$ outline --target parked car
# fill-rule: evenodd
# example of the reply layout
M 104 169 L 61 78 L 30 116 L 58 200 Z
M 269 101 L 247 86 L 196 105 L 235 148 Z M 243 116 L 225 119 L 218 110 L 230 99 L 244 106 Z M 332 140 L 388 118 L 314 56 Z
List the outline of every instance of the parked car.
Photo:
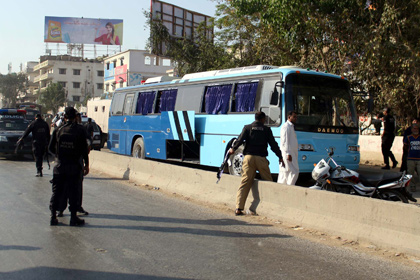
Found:
M 16 150 L 17 154 L 32 154 L 32 134 L 25 138 L 23 146 L 19 149 L 17 149 L 17 143 L 18 139 L 22 136 L 24 132 L 30 123 L 30 121 L 26 120 L 26 111 L 18 109 L 10 109 L 6 108 L 4 109 L 0 109 L 0 155 L 5 156 L 9 156 L 14 155 Z

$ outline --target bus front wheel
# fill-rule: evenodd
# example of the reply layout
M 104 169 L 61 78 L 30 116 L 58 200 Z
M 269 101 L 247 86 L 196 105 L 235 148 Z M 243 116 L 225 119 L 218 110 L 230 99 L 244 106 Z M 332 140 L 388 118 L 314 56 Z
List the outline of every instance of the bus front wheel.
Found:
M 243 150 L 244 147 L 242 145 L 230 156 L 230 160 L 231 164 L 228 166 L 229 174 L 237 176 L 241 176 L 243 159 L 244 159 Z
M 132 151 L 132 156 L 136 158 L 140 158 L 144 159 L 145 157 L 144 141 L 141 137 L 135 140 Z

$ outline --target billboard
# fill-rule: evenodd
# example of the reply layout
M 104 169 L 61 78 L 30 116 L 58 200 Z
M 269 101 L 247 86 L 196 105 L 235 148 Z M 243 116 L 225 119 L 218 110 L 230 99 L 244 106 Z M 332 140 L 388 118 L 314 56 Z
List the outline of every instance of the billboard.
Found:
M 44 36 L 44 42 L 55 43 L 89 44 L 116 45 L 122 45 L 123 39 L 123 20 L 117 19 L 98 19 L 84 18 L 62 17 L 45 17 Z
M 197 30 L 200 24 L 204 24 L 206 28 L 206 37 L 211 40 L 213 37 L 212 17 L 199 13 L 182 8 L 178 6 L 167 3 L 157 0 L 151 0 L 151 21 L 161 21 L 164 26 L 168 29 L 170 35 L 174 37 L 195 40 Z M 159 50 L 152 50 L 152 53 L 157 54 L 161 54 L 165 53 L 165 46 L 162 42 Z

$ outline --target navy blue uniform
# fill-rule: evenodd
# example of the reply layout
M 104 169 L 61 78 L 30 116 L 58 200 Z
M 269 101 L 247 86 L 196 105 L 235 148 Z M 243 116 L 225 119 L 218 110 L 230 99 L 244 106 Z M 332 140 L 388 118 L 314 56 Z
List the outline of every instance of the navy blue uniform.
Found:
M 32 148 L 33 152 L 36 162 L 36 167 L 39 175 L 41 174 L 42 168 L 43 158 L 46 152 L 47 147 L 50 140 L 50 132 L 48 124 L 40 117 L 30 123 L 30 124 L 25 131 L 21 139 L 23 139 L 32 133 Z

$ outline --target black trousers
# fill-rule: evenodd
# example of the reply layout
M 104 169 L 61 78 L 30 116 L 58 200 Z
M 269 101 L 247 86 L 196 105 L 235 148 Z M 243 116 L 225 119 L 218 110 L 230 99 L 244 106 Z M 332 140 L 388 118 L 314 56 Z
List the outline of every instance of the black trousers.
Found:
M 389 158 L 391 158 L 392 162 L 395 163 L 397 162 L 391 150 L 395 136 L 393 135 L 386 135 L 382 137 L 382 141 L 381 145 L 384 162 L 386 166 L 389 166 Z
M 46 150 L 47 145 L 43 143 L 33 142 L 32 145 L 32 149 L 35 159 L 36 163 L 36 167 L 38 171 L 41 171 L 43 167 L 43 160 Z
M 54 167 L 52 183 L 52 195 L 50 201 L 50 209 L 52 212 L 58 211 L 62 211 L 66 208 L 67 198 L 69 202 L 69 208 L 70 212 L 75 213 L 80 207 L 81 203 L 80 198 L 81 187 L 83 176 L 83 172 L 82 167 L 78 164 L 62 165 L 58 164 L 58 165 Z

